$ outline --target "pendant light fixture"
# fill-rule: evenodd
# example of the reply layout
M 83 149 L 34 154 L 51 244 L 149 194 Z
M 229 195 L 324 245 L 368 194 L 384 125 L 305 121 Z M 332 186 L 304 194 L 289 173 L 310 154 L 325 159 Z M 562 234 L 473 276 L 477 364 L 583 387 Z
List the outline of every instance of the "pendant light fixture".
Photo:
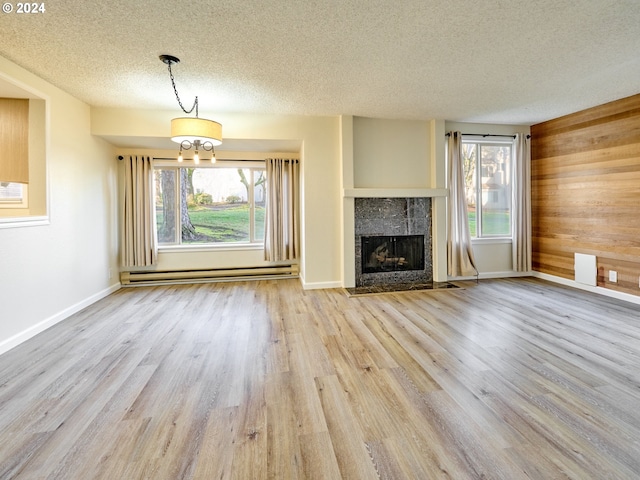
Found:
M 183 159 L 182 151 L 194 148 L 195 152 L 193 160 L 195 164 L 199 164 L 199 159 L 200 151 L 212 152 L 211 163 L 215 163 L 216 159 L 214 147 L 222 144 L 222 125 L 214 121 L 198 117 L 198 97 L 196 96 L 193 106 L 189 110 L 185 109 L 179 97 L 171 67 L 181 61 L 177 57 L 169 55 L 160 55 L 160 60 L 168 66 L 169 73 L 175 95 L 179 105 L 185 114 L 190 115 L 195 109 L 195 117 L 179 117 L 171 120 L 171 140 L 180 144 L 179 154 L 177 160 L 182 163 Z

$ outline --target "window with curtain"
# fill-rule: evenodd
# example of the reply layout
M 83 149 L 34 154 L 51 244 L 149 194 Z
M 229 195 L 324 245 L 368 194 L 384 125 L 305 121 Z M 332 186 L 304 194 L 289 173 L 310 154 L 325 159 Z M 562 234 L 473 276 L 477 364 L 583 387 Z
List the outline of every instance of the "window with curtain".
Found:
M 206 166 L 186 166 L 182 167 L 157 165 L 154 170 L 156 228 L 159 246 L 182 245 L 218 245 L 262 243 L 264 239 L 267 178 L 264 166 L 239 162 L 234 165 L 229 163 Z
M 506 141 L 463 139 L 462 151 L 468 221 L 471 237 L 478 238 L 510 238 L 512 234 L 512 172 L 513 141 L 510 139 Z

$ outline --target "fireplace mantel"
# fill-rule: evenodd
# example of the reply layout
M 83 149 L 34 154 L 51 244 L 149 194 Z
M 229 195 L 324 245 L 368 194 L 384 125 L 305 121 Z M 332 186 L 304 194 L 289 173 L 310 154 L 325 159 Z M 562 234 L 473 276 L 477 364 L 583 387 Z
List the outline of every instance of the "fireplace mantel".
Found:
M 343 198 L 409 198 L 432 197 L 446 197 L 448 193 L 448 189 L 428 188 L 352 188 L 352 189 L 343 189 Z

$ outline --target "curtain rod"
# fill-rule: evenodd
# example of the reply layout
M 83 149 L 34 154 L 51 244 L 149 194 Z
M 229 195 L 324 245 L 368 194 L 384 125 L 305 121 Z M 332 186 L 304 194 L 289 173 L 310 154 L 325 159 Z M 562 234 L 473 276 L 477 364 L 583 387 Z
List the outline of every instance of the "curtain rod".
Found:
M 218 158 L 216 162 L 264 162 L 271 157 L 263 159 L 256 159 L 252 160 L 248 159 L 238 159 Z M 175 156 L 174 158 L 153 157 L 153 160 L 162 160 L 166 161 L 171 160 L 176 160 Z M 286 162 L 298 162 L 301 160 L 293 158 L 294 159 L 282 159 Z M 209 159 L 205 158 L 200 160 L 206 161 Z M 184 160 L 189 160 L 188 158 Z
M 467 133 L 461 133 L 461 135 L 466 136 L 490 137 L 503 137 L 516 138 L 516 135 L 491 134 L 487 134 Z M 447 136 L 447 137 L 451 135 L 451 132 L 448 132 L 444 135 Z M 527 138 L 531 138 L 531 134 L 530 136 L 528 133 Z
M 222 159 L 218 158 L 216 162 L 259 162 L 264 160 L 252 160 L 240 159 L 236 160 L 230 159 Z M 176 157 L 152 157 L 153 160 L 160 160 L 165 161 L 176 160 Z M 120 155 L 117 157 L 121 162 L 124 158 L 124 156 Z M 209 159 L 204 159 L 205 161 Z
M 239 159 L 217 158 L 217 162 L 256 162 L 265 161 L 263 160 L 256 159 L 258 160 Z M 151 157 L 155 160 L 176 160 L 176 157 Z M 207 161 L 210 159 L 206 158 L 201 158 L 201 161 Z M 189 160 L 191 159 L 185 158 L 185 160 Z

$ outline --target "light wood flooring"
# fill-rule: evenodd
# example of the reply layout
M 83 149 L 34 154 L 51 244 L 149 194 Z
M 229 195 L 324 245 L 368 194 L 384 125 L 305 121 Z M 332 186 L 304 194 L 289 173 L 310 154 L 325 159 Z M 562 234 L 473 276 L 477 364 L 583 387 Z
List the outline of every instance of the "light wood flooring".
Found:
M 0 479 L 10 479 L 367 479 L 640 479 L 640 306 L 532 279 L 492 280 L 461 284 L 465 288 L 349 297 L 341 289 L 304 291 L 296 279 L 122 289 L 0 357 Z

